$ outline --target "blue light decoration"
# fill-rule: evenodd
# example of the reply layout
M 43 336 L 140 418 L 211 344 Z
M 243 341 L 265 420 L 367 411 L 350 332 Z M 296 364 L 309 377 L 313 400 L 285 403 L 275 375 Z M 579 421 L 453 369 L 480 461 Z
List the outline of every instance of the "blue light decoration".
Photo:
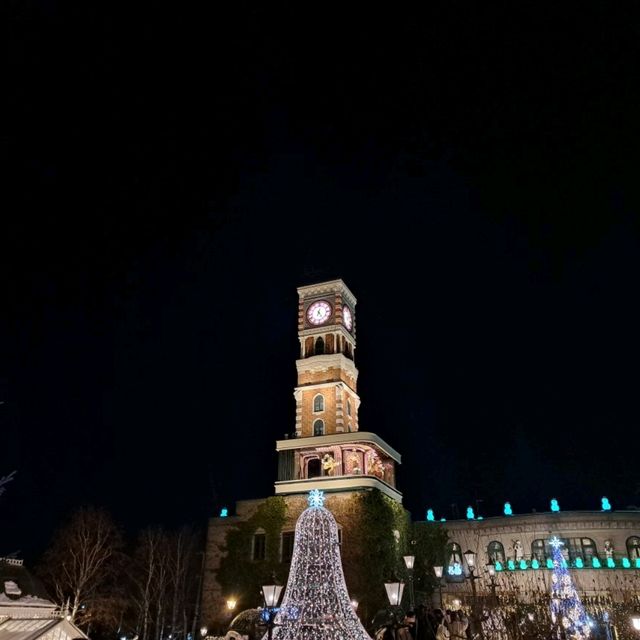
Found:
M 596 568 L 601 568 L 601 564 L 598 558 L 597 557 L 593 557 L 592 560 L 592 567 L 598 569 Z
M 501 571 L 503 570 L 503 566 L 501 562 L 497 561 L 495 564 L 495 570 L 497 571 Z
M 314 489 L 309 492 L 308 503 L 309 507 L 321 508 L 324 507 L 324 501 L 325 499 L 323 490 Z
M 636 569 L 640 569 L 640 557 L 638 558 L 636 558 L 634 564 Z
M 511 516 L 513 515 L 512 508 L 509 502 L 505 502 L 504 505 L 503 511 L 505 516 Z
M 479 516 L 475 519 L 481 521 L 481 520 L 485 519 L 481 516 Z
M 547 558 L 546 563 L 546 567 L 549 569 L 553 569 L 554 567 L 553 561 L 551 558 Z
M 512 560 L 508 560 L 507 564 L 507 568 L 512 571 L 515 570 L 515 562 Z
M 466 510 L 466 517 L 468 520 L 472 520 L 475 519 L 474 511 L 472 507 L 470 506 L 468 506 Z
M 584 564 L 582 558 L 578 557 L 575 561 L 575 567 L 580 569 L 583 568 L 584 568 Z
M 220 512 L 219 517 L 223 518 L 228 517 L 228 508 L 224 507 L 220 509 Z
M 434 513 L 432 509 L 427 509 L 426 520 L 431 522 L 435 521 Z
M 446 519 L 445 518 L 441 518 L 440 521 L 441 522 L 446 522 Z
M 551 601 L 550 605 L 552 622 L 562 628 L 566 637 L 578 640 L 588 638 L 591 634 L 589 619 L 576 590 L 570 574 L 566 567 L 561 548 L 565 544 L 555 536 L 549 541 L 553 555 L 553 572 L 551 576 Z
M 449 565 L 448 570 L 448 574 L 452 576 L 461 576 L 462 574 L 462 565 L 457 562 L 452 563 L 454 564 Z
M 611 505 L 608 499 L 609 498 L 607 498 L 603 496 L 601 499 L 601 505 L 602 511 L 611 511 Z
M 527 568 L 527 563 L 525 559 L 521 559 L 519 562 L 519 568 L 522 570 L 526 570 Z
M 555 499 L 551 499 L 550 506 L 551 511 L 554 512 L 558 512 L 560 511 L 560 507 L 558 503 L 557 499 L 553 498 Z
M 539 560 L 534 558 L 531 563 L 531 568 L 534 569 L 539 569 L 540 567 Z
M 607 558 L 607 567 L 610 568 L 615 568 L 615 562 L 613 558 Z
M 622 557 L 622 564 L 623 568 L 631 568 L 631 564 L 628 558 L 624 557 L 623 559 Z

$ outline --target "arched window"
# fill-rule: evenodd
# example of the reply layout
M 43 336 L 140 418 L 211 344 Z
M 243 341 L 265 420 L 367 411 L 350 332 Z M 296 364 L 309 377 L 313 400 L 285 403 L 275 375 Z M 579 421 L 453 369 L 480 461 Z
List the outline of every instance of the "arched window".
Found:
M 347 398 L 347 415 L 349 416 L 353 415 L 351 413 L 351 403 L 349 398 Z
M 538 560 L 538 562 L 542 563 L 546 562 L 545 543 L 544 539 L 537 539 L 532 542 L 531 549 L 531 555 L 532 559 Z
M 319 394 L 314 397 L 313 406 L 313 411 L 316 412 L 320 412 L 324 411 L 324 399 L 323 395 Z
M 447 545 L 446 554 L 447 561 L 445 569 L 446 573 L 446 579 L 449 581 L 460 581 L 464 580 L 462 553 L 460 545 L 454 542 L 452 542 Z
M 632 536 L 627 539 L 626 544 L 627 551 L 628 557 L 631 561 L 635 561 L 636 559 L 640 558 L 640 537 L 636 536 Z
M 315 355 L 320 355 L 324 354 L 325 351 L 324 346 L 324 341 L 322 337 L 318 337 L 316 340 L 315 345 Z
M 317 419 L 313 424 L 313 435 L 316 436 L 320 436 L 324 435 L 324 424 L 323 420 Z
M 314 458 L 309 460 L 307 464 L 307 478 L 313 478 L 321 476 L 321 462 L 319 458 Z
M 595 542 L 589 538 L 580 538 L 581 544 L 581 548 L 582 556 L 583 560 L 591 562 L 592 558 L 597 557 L 597 551 Z
M 495 564 L 497 561 L 504 565 L 505 561 L 505 556 L 504 547 L 502 543 L 498 541 L 491 541 L 488 545 L 487 550 L 487 554 L 490 563 Z

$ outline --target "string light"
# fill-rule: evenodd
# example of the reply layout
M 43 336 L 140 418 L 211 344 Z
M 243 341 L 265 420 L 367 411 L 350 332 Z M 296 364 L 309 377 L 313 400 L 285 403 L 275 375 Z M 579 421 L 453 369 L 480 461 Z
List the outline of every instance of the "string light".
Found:
M 346 588 L 341 562 L 337 524 L 331 512 L 323 506 L 324 496 L 322 491 L 312 490 L 308 498 L 309 506 L 300 516 L 296 524 L 294 544 L 290 574 L 280 610 L 276 615 L 272 638 L 278 640 L 371 640 L 359 620 Z
M 563 628 L 566 636 L 576 640 L 584 639 L 590 637 L 591 629 L 588 617 L 576 590 L 562 553 L 563 542 L 556 536 L 549 541 L 552 550 L 553 558 L 553 572 L 551 576 L 551 616 L 553 623 Z

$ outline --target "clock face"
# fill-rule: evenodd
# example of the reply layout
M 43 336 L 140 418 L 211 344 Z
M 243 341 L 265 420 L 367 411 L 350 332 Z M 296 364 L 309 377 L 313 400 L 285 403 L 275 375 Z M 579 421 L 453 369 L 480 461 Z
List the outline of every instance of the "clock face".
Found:
M 352 313 L 348 306 L 344 305 L 342 311 L 343 321 L 345 326 L 347 330 L 351 331 L 353 322 Z
M 330 318 L 332 311 L 331 307 L 329 303 L 321 300 L 322 301 L 317 301 L 311 304 L 307 310 L 307 318 L 310 323 L 316 325 L 320 325 L 326 322 Z

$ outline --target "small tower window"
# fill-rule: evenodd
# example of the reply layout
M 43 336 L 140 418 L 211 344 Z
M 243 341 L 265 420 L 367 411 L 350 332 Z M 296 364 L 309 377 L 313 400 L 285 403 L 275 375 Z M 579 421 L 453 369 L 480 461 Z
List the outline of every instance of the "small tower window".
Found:
M 316 436 L 320 436 L 324 435 L 324 421 L 319 419 L 314 422 L 313 427 L 313 435 Z
M 313 411 L 316 412 L 323 412 L 324 410 L 324 399 L 323 395 L 319 394 L 314 397 L 313 406 Z
M 315 345 L 315 355 L 320 355 L 324 354 L 325 350 L 325 345 L 324 341 L 322 337 L 318 337 L 316 340 Z
M 351 403 L 349 397 L 347 400 L 347 415 L 349 416 L 353 415 L 351 413 Z

